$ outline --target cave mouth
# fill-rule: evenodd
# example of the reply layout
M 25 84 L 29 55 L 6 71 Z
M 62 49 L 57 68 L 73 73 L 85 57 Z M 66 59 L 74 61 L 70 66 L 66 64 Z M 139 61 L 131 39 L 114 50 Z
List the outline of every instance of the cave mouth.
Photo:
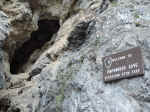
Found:
M 21 70 L 23 66 L 23 65 L 27 63 L 30 57 L 35 50 L 40 49 L 49 41 L 50 41 L 53 35 L 53 34 L 57 33 L 57 30 L 58 32 L 60 26 L 59 24 L 59 20 L 41 20 L 39 21 L 38 22 L 38 27 L 39 27 L 37 31 L 32 32 L 31 35 L 30 39 L 24 42 L 21 47 L 16 49 L 12 58 L 10 62 L 10 72 L 13 74 L 23 73 L 25 71 L 21 71 Z
M 7 97 L 3 97 L 5 98 L 1 98 L 0 101 L 0 112 L 21 112 L 21 110 L 17 107 L 14 105 L 13 106 L 11 100 Z

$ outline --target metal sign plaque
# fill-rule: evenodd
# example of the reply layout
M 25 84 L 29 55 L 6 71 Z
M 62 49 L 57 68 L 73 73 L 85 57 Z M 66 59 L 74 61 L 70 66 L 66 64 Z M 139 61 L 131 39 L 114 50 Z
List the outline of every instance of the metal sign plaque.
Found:
M 120 79 L 128 78 L 137 76 L 141 76 L 144 75 L 144 63 L 143 61 L 140 47 L 135 47 L 137 48 L 134 48 L 127 50 L 126 51 L 115 54 L 113 54 L 109 56 L 104 57 L 102 58 L 103 64 L 103 75 L 104 75 L 103 77 L 105 82 L 108 82 Z

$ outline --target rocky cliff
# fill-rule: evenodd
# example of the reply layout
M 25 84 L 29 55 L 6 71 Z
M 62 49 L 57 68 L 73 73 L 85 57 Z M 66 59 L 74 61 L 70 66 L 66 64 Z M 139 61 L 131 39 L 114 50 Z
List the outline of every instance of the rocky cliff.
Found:
M 150 38 L 150 1 L 148 0 L 1 0 L 0 3 L 0 112 L 149 112 L 150 110 Z M 102 57 L 129 49 L 139 46 L 141 49 L 144 62 L 144 76 L 133 78 L 120 80 L 110 83 L 104 83 L 103 78 L 103 70 Z

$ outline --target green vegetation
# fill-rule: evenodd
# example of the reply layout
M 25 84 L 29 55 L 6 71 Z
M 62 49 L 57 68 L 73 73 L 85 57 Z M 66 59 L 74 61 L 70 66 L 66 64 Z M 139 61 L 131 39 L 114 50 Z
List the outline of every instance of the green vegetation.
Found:
M 111 3 L 113 7 L 117 6 L 117 1 L 116 0 L 112 0 Z
M 139 18 L 140 17 L 136 12 L 134 15 L 135 18 Z
M 57 96 L 56 97 L 56 111 L 59 112 L 61 111 L 61 103 L 63 102 L 64 98 L 64 93 L 61 94 Z

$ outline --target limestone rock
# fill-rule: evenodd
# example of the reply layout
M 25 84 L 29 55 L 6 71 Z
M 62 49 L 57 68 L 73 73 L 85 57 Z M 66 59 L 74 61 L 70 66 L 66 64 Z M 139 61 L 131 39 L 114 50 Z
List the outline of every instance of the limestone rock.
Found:
M 87 37 L 89 37 L 79 49 L 74 51 L 65 51 L 65 53 L 61 55 L 57 62 L 44 68 L 40 74 L 41 79 L 45 79 L 41 82 L 40 87 L 44 89 L 40 102 L 40 107 L 38 108 L 46 112 L 50 111 L 73 112 L 104 112 L 102 111 L 111 112 L 139 112 L 141 111 L 148 112 L 150 107 L 149 102 L 149 63 L 149 58 L 148 60 L 149 52 L 149 37 L 148 39 L 149 31 L 149 10 L 149 3 L 143 6 L 144 3 L 141 1 L 130 1 L 126 2 L 122 1 L 118 1 L 117 3 L 111 3 L 108 9 L 106 9 L 102 14 L 96 13 L 95 18 L 91 24 L 89 24 L 90 32 Z M 143 77 L 139 77 L 130 79 L 120 80 L 116 82 L 107 84 L 103 82 L 103 78 L 102 57 L 110 54 L 115 53 L 126 50 L 135 47 L 140 46 L 142 50 L 143 57 L 145 61 L 145 74 Z M 45 90 L 45 84 L 48 88 Z M 54 92 L 54 94 L 51 93 Z
M 10 1 L 6 2 L 8 1 L 2 2 L 4 6 L 2 7 L 2 11 L 6 13 L 9 19 L 11 27 L 9 30 L 10 30 L 9 38 L 7 38 L 5 47 L 6 51 L 10 54 L 10 59 L 12 55 L 13 55 L 14 51 L 16 48 L 21 46 L 25 40 L 28 40 L 30 36 L 31 32 L 37 29 L 37 24 L 36 26 L 37 22 L 36 24 L 37 21 L 33 21 L 32 12 L 29 7 L 29 4 L 26 2 L 20 2 L 16 0 L 13 1 L 11 0 Z
M 9 33 L 9 29 L 10 25 L 9 22 L 8 17 L 4 12 L 0 11 L 0 89 L 6 87 L 6 80 L 5 82 L 6 78 L 6 73 L 4 69 L 4 64 L 5 62 L 4 61 L 5 57 L 3 49 L 5 40 L 7 39 Z
M 17 25 L 10 24 L 9 28 L 9 21 L 12 22 L 12 17 L 4 9 L 11 11 L 8 7 L 10 5 L 8 1 L 6 4 L 6 8 L 2 7 L 3 11 L 0 15 L 0 20 L 6 20 L 4 23 L 0 21 L 0 31 L 3 35 L 0 40 L 8 40 L 14 37 L 14 41 L 16 41 L 15 36 L 22 35 L 17 39 L 22 42 L 23 42 L 25 38 L 22 34 L 26 33 L 29 34 L 36 29 L 32 26 L 37 25 L 37 21 L 41 19 L 59 19 L 61 24 L 59 31 L 52 37 L 54 37 L 52 41 L 45 45 L 46 47 L 40 55 L 36 62 L 28 68 L 29 72 L 23 74 L 18 76 L 11 76 L 10 80 L 11 84 L 7 89 L 0 90 L 0 107 L 0 111 L 5 112 L 61 112 L 149 112 L 150 108 L 150 79 L 149 75 L 150 71 L 150 42 L 149 38 L 150 26 L 150 11 L 149 13 L 150 4 L 149 0 L 93 0 L 61 0 L 63 1 L 55 0 L 43 0 L 37 2 L 37 5 L 33 6 L 34 0 L 29 1 L 27 0 L 20 2 L 16 0 L 12 3 L 18 3 L 16 15 L 20 15 L 22 17 L 27 14 L 30 15 L 25 19 L 20 19 L 26 23 L 18 22 L 19 18 L 15 21 Z M 141 47 L 143 59 L 144 59 L 144 69 L 145 73 L 144 76 L 140 77 L 119 80 L 111 83 L 104 83 L 103 78 L 103 72 L 102 57 L 129 49 L 137 46 Z M 9 62 L 5 56 L 5 49 L 1 49 L 3 55 L 0 69 L 4 70 L 4 73 L 10 69 L 6 67 Z M 5 78 L 0 78 L 0 86 L 6 85 L 1 81 L 6 81 Z M 17 31 L 16 35 L 11 37 L 12 33 L 11 30 Z M 30 58 L 34 58 L 37 52 L 34 52 Z M 5 42 L 0 45 L 6 46 Z M 27 30 L 28 26 L 32 29 Z M 26 13 L 22 13 L 22 11 L 27 11 Z M 1 103 L 4 100 L 6 104 Z M 24 7 L 24 9 L 18 7 Z M 1 32 L 1 26 L 3 30 Z M 52 42 L 54 44 L 48 44 Z M 4 1 L 0 3 L 3 4 Z

